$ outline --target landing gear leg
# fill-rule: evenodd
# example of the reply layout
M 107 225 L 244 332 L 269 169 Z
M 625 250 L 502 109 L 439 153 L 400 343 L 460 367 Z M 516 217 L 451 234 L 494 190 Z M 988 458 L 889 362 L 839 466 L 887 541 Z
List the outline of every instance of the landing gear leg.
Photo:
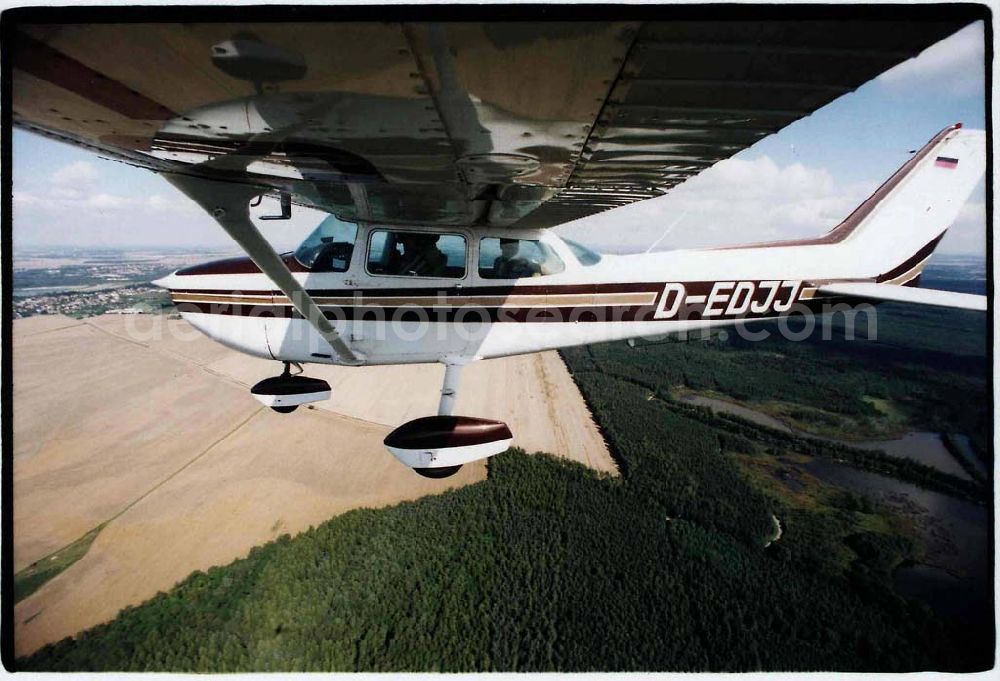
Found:
M 276 412 L 281 413 L 292 413 L 300 406 L 296 404 L 295 405 L 281 406 L 271 406 L 270 408 Z M 290 368 L 291 363 L 286 361 L 284 363 L 284 368 L 283 372 L 279 378 L 282 379 L 287 379 L 291 377 Z M 301 366 L 299 373 L 301 373 Z
M 464 363 L 449 363 L 445 362 L 445 373 L 441 390 L 438 411 L 438 416 L 450 417 L 452 415 L 457 397 L 458 388 Z M 461 464 L 452 466 L 438 467 L 414 468 L 415 472 L 424 477 L 435 479 L 442 479 L 452 476 L 460 470 Z
M 460 381 L 462 368 L 465 366 L 461 363 L 446 363 L 444 379 L 441 390 L 441 394 L 438 411 L 438 416 L 448 416 L 452 415 L 457 398 L 458 386 Z

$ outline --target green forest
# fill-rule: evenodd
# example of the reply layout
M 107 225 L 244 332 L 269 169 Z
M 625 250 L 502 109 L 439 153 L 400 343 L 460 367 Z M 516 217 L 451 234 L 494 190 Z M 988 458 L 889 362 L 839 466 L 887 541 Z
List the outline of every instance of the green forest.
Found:
M 780 432 L 677 401 L 676 391 L 702 391 L 777 409 L 790 405 L 823 416 L 822 423 L 966 433 L 982 457 L 989 457 L 990 402 L 984 318 L 887 306 L 879 316 L 879 342 L 830 340 L 744 342 L 738 337 L 629 346 L 623 343 L 571 349 L 562 354 L 620 465 L 621 477 L 603 475 L 553 457 L 511 450 L 492 459 L 484 482 L 389 508 L 348 512 L 300 534 L 257 547 L 244 559 L 189 576 L 184 582 L 110 621 L 17 661 L 21 670 L 304 671 L 585 671 L 644 670 L 704 671 L 821 670 L 855 671 L 982 670 L 993 666 L 993 621 L 939 620 L 924 603 L 894 593 L 891 569 L 920 552 L 919 541 L 905 523 L 875 502 L 807 477 L 794 489 L 773 473 L 789 463 L 821 456 L 989 506 L 992 481 L 972 482 L 891 457 Z M 775 542 L 775 518 L 784 532 Z

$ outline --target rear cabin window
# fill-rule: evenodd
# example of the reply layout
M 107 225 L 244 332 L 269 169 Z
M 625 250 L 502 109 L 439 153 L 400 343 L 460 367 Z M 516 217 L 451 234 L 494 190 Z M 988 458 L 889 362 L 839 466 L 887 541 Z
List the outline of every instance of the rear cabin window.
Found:
M 346 272 L 349 268 L 357 234 L 357 225 L 340 221 L 334 216 L 329 216 L 310 234 L 294 252 L 294 256 L 299 263 L 315 272 Z
M 411 232 L 378 230 L 373 232 L 370 239 L 367 264 L 368 272 L 375 275 L 445 278 L 461 278 L 466 274 L 466 241 L 463 236 L 455 234 L 439 234 L 424 232 Z
M 514 279 L 535 277 L 561 273 L 565 268 L 564 263 L 550 247 L 540 241 L 511 238 L 490 238 L 483 238 L 480 242 L 479 275 L 485 279 Z

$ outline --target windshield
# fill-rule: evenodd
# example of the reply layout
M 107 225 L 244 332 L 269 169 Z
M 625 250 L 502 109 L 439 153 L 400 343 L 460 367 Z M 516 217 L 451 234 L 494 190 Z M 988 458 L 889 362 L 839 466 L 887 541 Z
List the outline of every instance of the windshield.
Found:
M 487 237 L 480 240 L 479 276 L 486 279 L 512 279 L 543 276 L 562 272 L 565 268 L 562 260 L 549 246 L 538 240 L 510 238 Z
M 579 243 L 568 239 L 563 239 L 564 243 L 568 246 L 581 265 L 591 266 L 601 262 L 602 256 Z
M 345 272 L 349 268 L 357 233 L 357 225 L 340 221 L 331 214 L 309 235 L 295 251 L 294 256 L 299 263 L 313 271 L 324 272 Z

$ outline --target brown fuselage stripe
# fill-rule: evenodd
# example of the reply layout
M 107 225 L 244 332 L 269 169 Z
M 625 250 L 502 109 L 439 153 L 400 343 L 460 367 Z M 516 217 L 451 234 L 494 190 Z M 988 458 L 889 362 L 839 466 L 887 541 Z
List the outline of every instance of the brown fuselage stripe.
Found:
M 911 280 L 920 274 L 926 265 L 927 259 L 925 259 L 909 270 L 895 278 L 884 282 L 878 282 L 890 285 L 902 285 Z
M 483 307 L 543 307 L 585 305 L 594 306 L 655 305 L 658 293 L 654 291 L 631 293 L 538 295 L 482 296 L 471 295 L 411 296 L 383 296 L 361 295 L 337 297 L 313 296 L 313 301 L 322 306 L 368 306 L 399 307 L 403 306 L 440 307 L 472 306 Z M 252 296 L 236 294 L 232 295 L 178 292 L 173 294 L 173 302 L 212 302 L 236 304 L 257 304 L 290 305 L 290 300 L 282 294 Z
M 896 267 L 876 278 L 876 283 L 882 283 L 890 281 L 911 270 L 931 256 L 938 244 L 944 236 L 944 231 L 940 235 L 923 247 L 912 256 Z
M 308 289 L 309 296 L 318 297 L 352 297 L 356 295 L 373 296 L 396 296 L 407 297 L 437 294 L 452 296 L 565 295 L 623 293 L 637 293 L 660 292 L 665 284 L 662 280 L 641 282 L 534 285 L 467 286 L 459 285 L 372 288 Z M 170 290 L 174 293 L 234 294 L 252 296 L 262 296 L 283 295 L 280 291 L 273 289 L 253 289 L 243 290 L 177 287 Z M 685 286 L 694 293 L 708 293 L 715 281 L 685 282 Z
M 730 321 L 772 318 L 790 313 L 778 312 L 771 308 L 762 311 L 733 314 L 718 313 L 717 309 L 711 315 L 705 316 L 706 303 L 684 303 L 670 317 L 656 318 L 656 305 L 608 306 L 586 306 L 534 308 L 506 308 L 471 306 L 445 308 L 368 306 L 340 307 L 334 310 L 323 310 L 329 320 L 387 321 L 449 323 L 524 323 L 529 322 L 576 323 L 655 321 Z M 179 312 L 266 318 L 302 319 L 300 315 L 288 305 L 253 305 L 198 302 L 181 302 L 176 305 Z M 848 301 L 843 295 L 798 299 L 791 313 L 802 311 L 803 307 L 812 311 L 821 311 L 823 305 L 832 301 Z M 755 297 L 754 302 L 763 302 L 762 297 Z

